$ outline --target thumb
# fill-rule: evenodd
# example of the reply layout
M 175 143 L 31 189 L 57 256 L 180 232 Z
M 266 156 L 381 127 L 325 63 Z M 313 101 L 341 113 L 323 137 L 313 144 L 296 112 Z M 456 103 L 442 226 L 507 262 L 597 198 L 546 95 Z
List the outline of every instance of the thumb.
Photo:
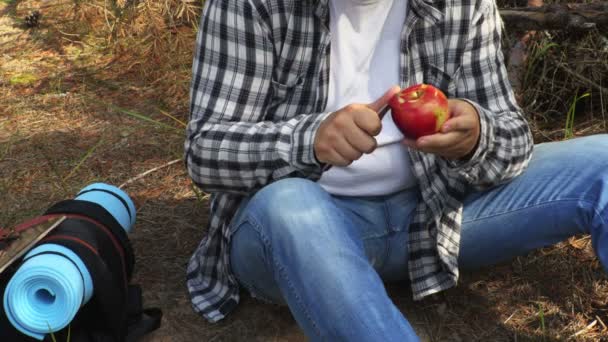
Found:
M 380 113 L 388 104 L 390 99 L 402 89 L 397 85 L 394 85 L 396 86 L 393 86 L 378 99 L 375 101 L 367 105 L 368 107 L 378 113 Z

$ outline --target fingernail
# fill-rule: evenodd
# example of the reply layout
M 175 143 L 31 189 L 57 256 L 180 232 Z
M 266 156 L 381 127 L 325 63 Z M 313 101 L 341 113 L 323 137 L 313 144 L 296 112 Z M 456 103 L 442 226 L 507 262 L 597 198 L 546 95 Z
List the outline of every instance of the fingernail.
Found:
M 443 131 L 449 131 L 451 127 L 451 126 L 446 124 L 446 125 L 443 126 Z

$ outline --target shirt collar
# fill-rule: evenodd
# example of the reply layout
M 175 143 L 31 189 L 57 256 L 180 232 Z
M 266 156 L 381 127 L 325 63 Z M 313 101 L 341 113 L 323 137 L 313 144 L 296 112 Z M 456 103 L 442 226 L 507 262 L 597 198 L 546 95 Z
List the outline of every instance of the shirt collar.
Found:
M 437 8 L 437 4 L 435 4 L 441 0 L 405 0 L 409 2 L 409 7 L 414 14 L 421 18 L 429 21 L 433 23 L 437 23 L 443 19 L 443 13 Z M 329 19 L 329 11 L 328 4 L 330 0 L 312 0 L 316 4 L 315 9 L 315 15 L 320 18 L 322 22 L 327 23 Z

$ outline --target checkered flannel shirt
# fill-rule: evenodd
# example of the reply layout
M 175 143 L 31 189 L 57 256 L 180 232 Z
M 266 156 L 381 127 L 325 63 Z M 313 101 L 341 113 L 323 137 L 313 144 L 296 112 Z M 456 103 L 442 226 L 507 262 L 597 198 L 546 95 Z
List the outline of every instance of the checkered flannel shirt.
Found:
M 211 322 L 219 321 L 236 306 L 239 300 L 239 286 L 229 266 L 229 223 L 241 200 L 269 183 L 285 177 L 301 177 L 317 181 L 324 169 L 315 158 L 313 148 L 315 134 L 326 113 L 330 60 L 330 44 L 328 0 L 206 0 L 196 44 L 191 91 L 191 115 L 185 143 L 185 159 L 189 174 L 197 185 L 211 196 L 208 232 L 190 259 L 187 271 L 187 283 L 194 309 Z M 414 298 L 418 299 L 451 287 L 457 284 L 462 200 L 468 190 L 485 188 L 505 182 L 521 173 L 527 166 L 533 147 L 531 134 L 508 81 L 501 51 L 501 21 L 494 0 L 410 0 L 401 38 L 400 79 L 402 87 L 424 82 L 439 87 L 451 98 L 462 98 L 473 104 L 479 113 L 481 128 L 480 140 L 473 156 L 466 161 L 453 161 L 414 150 L 409 152 L 421 195 L 409 232 L 409 274 Z

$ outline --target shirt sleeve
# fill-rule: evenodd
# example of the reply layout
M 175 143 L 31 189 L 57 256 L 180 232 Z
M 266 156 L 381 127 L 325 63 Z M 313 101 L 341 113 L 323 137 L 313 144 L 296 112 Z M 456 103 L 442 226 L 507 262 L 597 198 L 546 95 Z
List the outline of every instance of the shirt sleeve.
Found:
M 473 105 L 479 114 L 481 131 L 478 145 L 473 155 L 466 161 L 444 160 L 452 173 L 476 188 L 481 189 L 508 181 L 523 172 L 529 161 L 533 148 L 533 140 L 529 126 L 516 102 L 507 74 L 501 49 L 501 18 L 493 1 L 484 1 L 485 9 L 476 12 L 468 39 L 468 44 L 464 52 L 462 63 L 462 74 L 457 86 L 458 95 Z
M 200 28 L 197 37 L 190 97 L 190 116 L 185 144 L 185 160 L 187 169 L 194 182 L 205 191 L 246 194 L 276 179 L 293 175 L 310 178 L 318 178 L 322 170 L 314 155 L 314 139 L 318 126 L 329 113 L 301 114 L 281 122 L 268 121 L 266 112 L 270 98 L 274 56 L 271 30 L 249 1 L 229 0 L 207 0 L 204 5 Z

